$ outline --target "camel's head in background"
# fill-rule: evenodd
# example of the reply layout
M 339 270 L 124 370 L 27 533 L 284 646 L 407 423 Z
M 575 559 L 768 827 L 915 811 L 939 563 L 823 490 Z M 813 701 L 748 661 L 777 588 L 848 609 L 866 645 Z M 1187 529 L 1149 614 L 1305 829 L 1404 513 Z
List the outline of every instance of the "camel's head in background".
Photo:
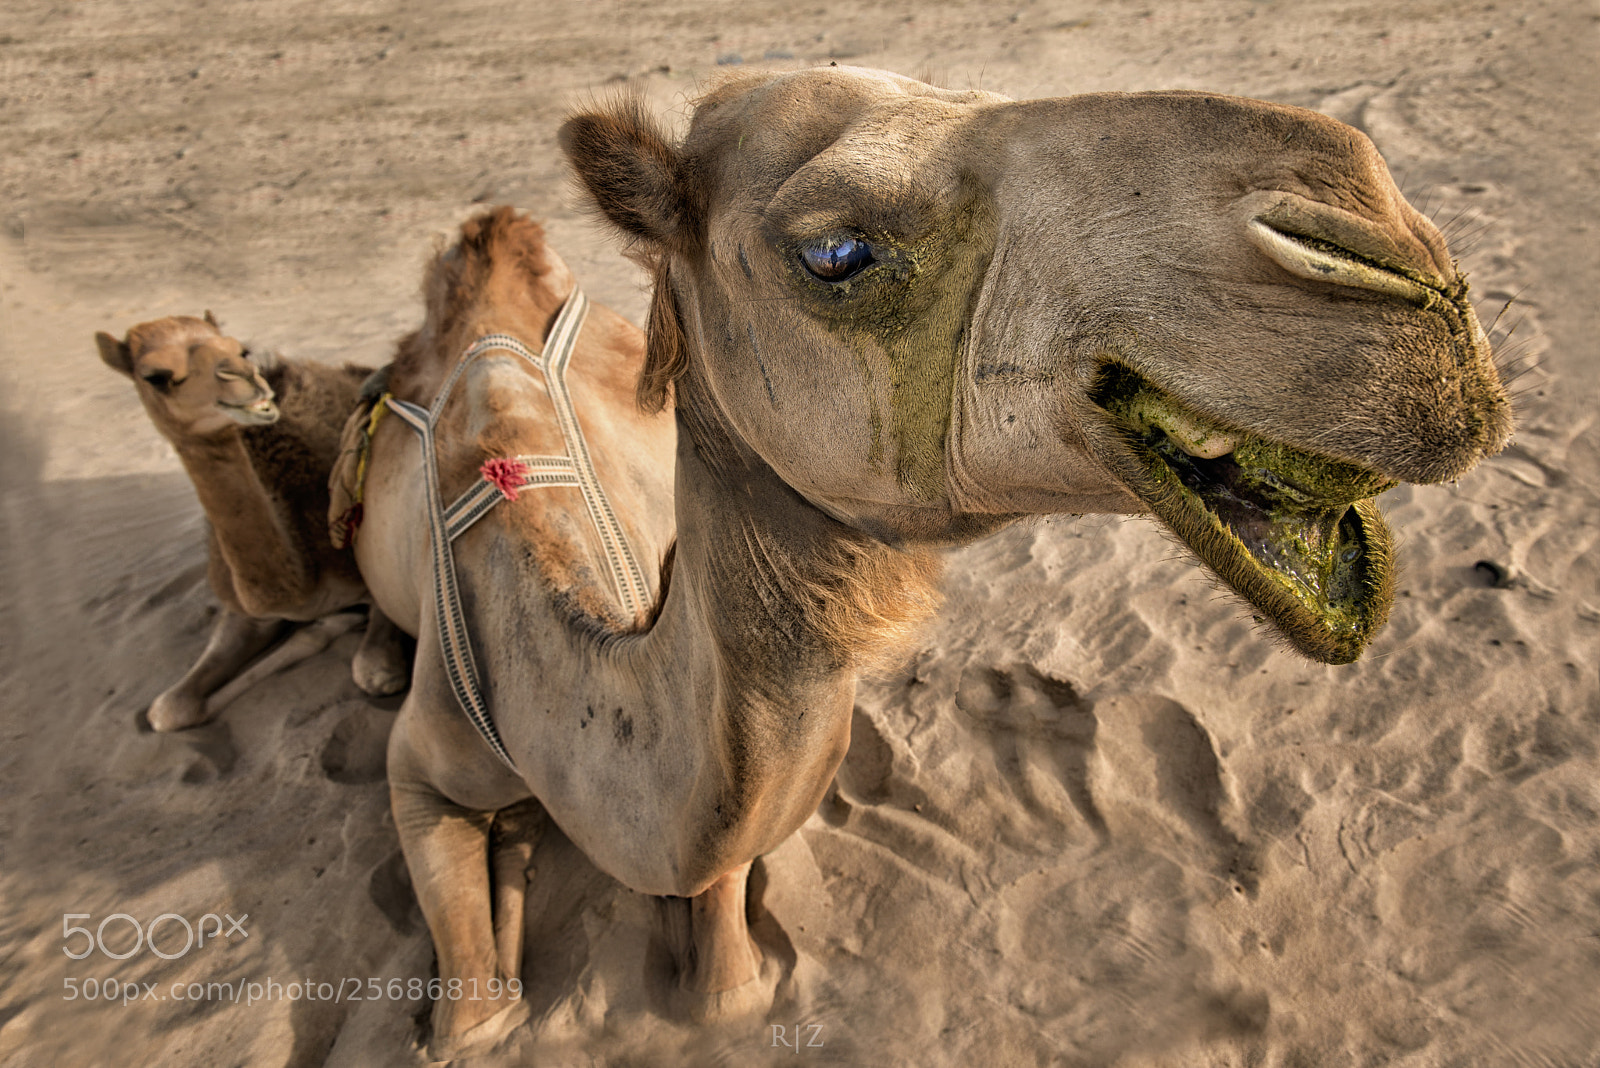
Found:
M 209 311 L 204 319 L 185 316 L 165 318 L 133 326 L 122 341 L 102 331 L 95 336 L 104 363 L 135 381 L 142 403 L 159 430 L 170 439 L 208 437 L 237 426 L 264 426 L 276 422 L 280 414 L 273 393 L 262 372 L 237 339 L 223 335 Z

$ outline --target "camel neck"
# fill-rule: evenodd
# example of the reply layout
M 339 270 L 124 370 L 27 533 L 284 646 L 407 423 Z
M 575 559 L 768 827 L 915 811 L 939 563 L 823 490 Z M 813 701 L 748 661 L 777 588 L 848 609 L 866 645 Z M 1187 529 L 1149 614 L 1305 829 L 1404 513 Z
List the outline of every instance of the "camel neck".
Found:
M 171 438 L 174 448 L 193 483 L 203 506 L 215 526 L 236 513 L 259 519 L 259 509 L 265 505 L 265 495 L 240 432 L 237 428 L 231 427 L 221 432 L 203 437 Z
M 698 796 L 707 819 L 704 855 L 753 855 L 774 847 L 815 809 L 848 748 L 856 680 L 861 668 L 907 637 L 933 609 L 935 565 L 933 554 L 889 548 L 830 518 L 800 497 L 762 461 L 730 442 L 707 443 L 701 426 L 680 411 L 676 489 L 677 551 L 668 597 L 656 627 L 641 639 L 669 680 L 677 676 L 680 707 L 705 722 L 710 762 Z
M 304 579 L 307 563 L 291 544 L 284 520 L 262 483 L 240 430 L 234 428 L 203 438 L 173 439 L 174 448 L 191 480 L 233 578 L 234 590 L 246 614 L 265 615 L 257 601 L 257 591 L 276 590 Z
M 678 543 L 675 580 L 689 573 L 708 598 L 708 624 L 726 653 L 736 653 L 741 671 L 778 677 L 790 686 L 795 672 L 853 673 L 902 641 L 933 609 L 937 562 L 931 551 L 894 548 L 834 519 L 803 498 L 739 438 L 731 425 L 703 401 L 705 394 L 690 382 L 680 395 L 676 487 Z

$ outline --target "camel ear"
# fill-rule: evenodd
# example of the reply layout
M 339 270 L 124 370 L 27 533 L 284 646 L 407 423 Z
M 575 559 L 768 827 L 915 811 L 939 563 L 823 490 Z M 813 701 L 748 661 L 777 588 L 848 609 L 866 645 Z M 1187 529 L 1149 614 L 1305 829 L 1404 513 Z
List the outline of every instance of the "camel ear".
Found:
M 97 332 L 95 338 L 101 358 L 109 367 L 131 378 L 133 374 L 133 363 L 129 346 L 125 343 L 104 332 Z
M 276 370 L 280 365 L 282 361 L 276 350 L 268 348 L 257 347 L 254 343 L 247 341 L 242 344 L 244 357 L 253 364 L 260 373 L 266 374 Z
M 221 328 L 220 324 L 210 309 L 206 309 L 203 316 L 205 321 L 220 332 Z
M 680 155 L 641 100 L 631 97 L 571 115 L 559 130 L 559 143 L 597 209 L 625 233 L 661 249 L 673 244 L 684 231 L 689 209 L 680 180 Z

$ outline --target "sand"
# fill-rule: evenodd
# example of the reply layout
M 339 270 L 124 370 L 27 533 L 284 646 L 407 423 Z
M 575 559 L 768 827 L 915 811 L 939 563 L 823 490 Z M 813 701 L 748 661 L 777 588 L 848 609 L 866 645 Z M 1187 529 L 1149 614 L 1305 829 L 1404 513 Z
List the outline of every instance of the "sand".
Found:
M 643 317 L 643 278 L 575 207 L 552 137 L 565 107 L 629 80 L 678 116 L 721 67 L 829 62 L 881 67 L 1027 98 L 1108 89 L 1199 88 L 1318 108 L 1362 127 L 1383 151 L 1408 196 L 1446 226 L 1494 334 L 1518 368 L 1519 428 L 1514 444 L 1455 485 L 1398 489 L 1385 497 L 1406 568 L 1391 623 L 1359 665 L 1314 667 L 1273 644 L 1149 520 L 1065 517 L 1027 524 L 951 555 L 945 608 L 906 667 L 862 684 L 852 746 L 834 790 L 799 834 L 759 865 L 757 934 L 785 976 L 768 1020 L 698 1029 L 674 1021 L 664 997 L 654 904 L 600 874 L 558 833 L 540 844 L 523 962 L 534 1021 L 474 1065 L 1600 1065 L 1600 8 L 1588 3 L 7 3 L 0 14 L 0 1065 L 396 1065 L 414 1062 L 415 1019 L 428 1007 L 407 995 L 431 975 L 432 953 L 398 851 L 383 781 L 383 743 L 398 703 L 363 698 L 349 679 L 353 635 L 243 694 L 212 725 L 175 736 L 140 731 L 138 713 L 198 655 L 215 609 L 205 584 L 201 514 L 179 465 L 126 384 L 96 360 L 92 333 L 210 307 L 235 334 L 310 359 L 382 362 L 395 336 L 420 320 L 419 269 L 435 238 L 483 203 L 511 202 L 549 221 L 553 240 L 594 298 Z M 167 913 L 202 924 L 206 944 L 168 961 L 146 948 L 115 961 L 62 932 L 122 913 L 143 925 Z M 156 944 L 170 956 L 183 946 L 177 919 L 164 920 Z M 116 953 L 134 944 L 128 919 L 103 930 Z

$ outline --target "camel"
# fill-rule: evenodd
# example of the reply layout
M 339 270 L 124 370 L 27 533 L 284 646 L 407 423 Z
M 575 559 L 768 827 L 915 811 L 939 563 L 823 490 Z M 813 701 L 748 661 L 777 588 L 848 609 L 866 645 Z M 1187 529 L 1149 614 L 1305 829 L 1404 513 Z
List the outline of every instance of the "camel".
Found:
M 1437 228 L 1407 205 L 1370 140 L 1344 124 L 1298 108 L 1196 92 L 1105 94 L 1032 101 L 946 90 L 884 72 L 831 67 L 734 76 L 700 100 L 680 141 L 629 98 L 580 110 L 561 127 L 560 142 L 586 194 L 654 274 L 645 353 L 610 316 L 591 326 L 571 366 L 597 461 L 642 557 L 667 561 L 650 575 L 651 608 L 628 619 L 602 580 L 600 558 L 578 502 L 529 493 L 500 507 L 458 540 L 455 562 L 486 700 L 505 758 L 467 721 L 445 683 L 430 587 L 421 451 L 402 426 L 379 432 L 358 559 L 379 604 L 420 639 L 414 685 L 390 737 L 389 772 L 396 825 L 445 980 L 504 989 L 520 968 L 519 875 L 491 849 L 496 811 L 533 802 L 602 869 L 636 891 L 690 901 L 676 911 L 684 1010 L 697 1019 L 763 1011 L 772 994 L 743 912 L 749 864 L 798 828 L 821 800 L 847 748 L 857 675 L 895 655 L 937 604 L 938 550 L 1044 513 L 1152 513 L 1213 575 L 1303 654 L 1331 664 L 1353 661 L 1384 621 L 1392 593 L 1391 541 L 1373 497 L 1394 483 L 1453 480 L 1506 442 L 1511 409 L 1460 275 Z M 573 282 L 548 250 L 539 271 L 466 237 L 433 265 L 412 400 L 425 401 L 465 347 L 486 332 L 512 332 L 537 348 Z M 439 422 L 437 468 L 447 500 L 497 455 L 557 449 L 538 379 L 509 358 L 471 367 Z M 429 1052 L 439 1058 L 488 1047 L 524 1012 L 509 992 L 502 1001 L 437 1001 Z
M 328 508 L 328 476 L 336 458 L 339 432 L 370 370 L 353 366 L 337 368 L 247 353 L 239 341 L 223 334 L 209 311 L 204 318 L 170 317 L 133 326 L 122 341 L 102 331 L 95 335 L 102 361 L 133 380 L 142 405 L 158 430 L 173 446 L 194 485 L 208 521 L 208 581 L 223 608 L 199 659 L 179 681 L 155 698 L 146 715 L 155 731 L 177 731 L 208 722 L 232 696 L 270 671 L 317 652 L 357 618 L 341 611 L 369 600 L 353 557 L 331 546 L 323 521 Z M 352 667 L 356 683 L 366 694 L 383 695 L 404 690 L 410 673 L 398 630 L 374 607 Z M 241 675 L 241 670 L 298 622 L 317 621 Z

